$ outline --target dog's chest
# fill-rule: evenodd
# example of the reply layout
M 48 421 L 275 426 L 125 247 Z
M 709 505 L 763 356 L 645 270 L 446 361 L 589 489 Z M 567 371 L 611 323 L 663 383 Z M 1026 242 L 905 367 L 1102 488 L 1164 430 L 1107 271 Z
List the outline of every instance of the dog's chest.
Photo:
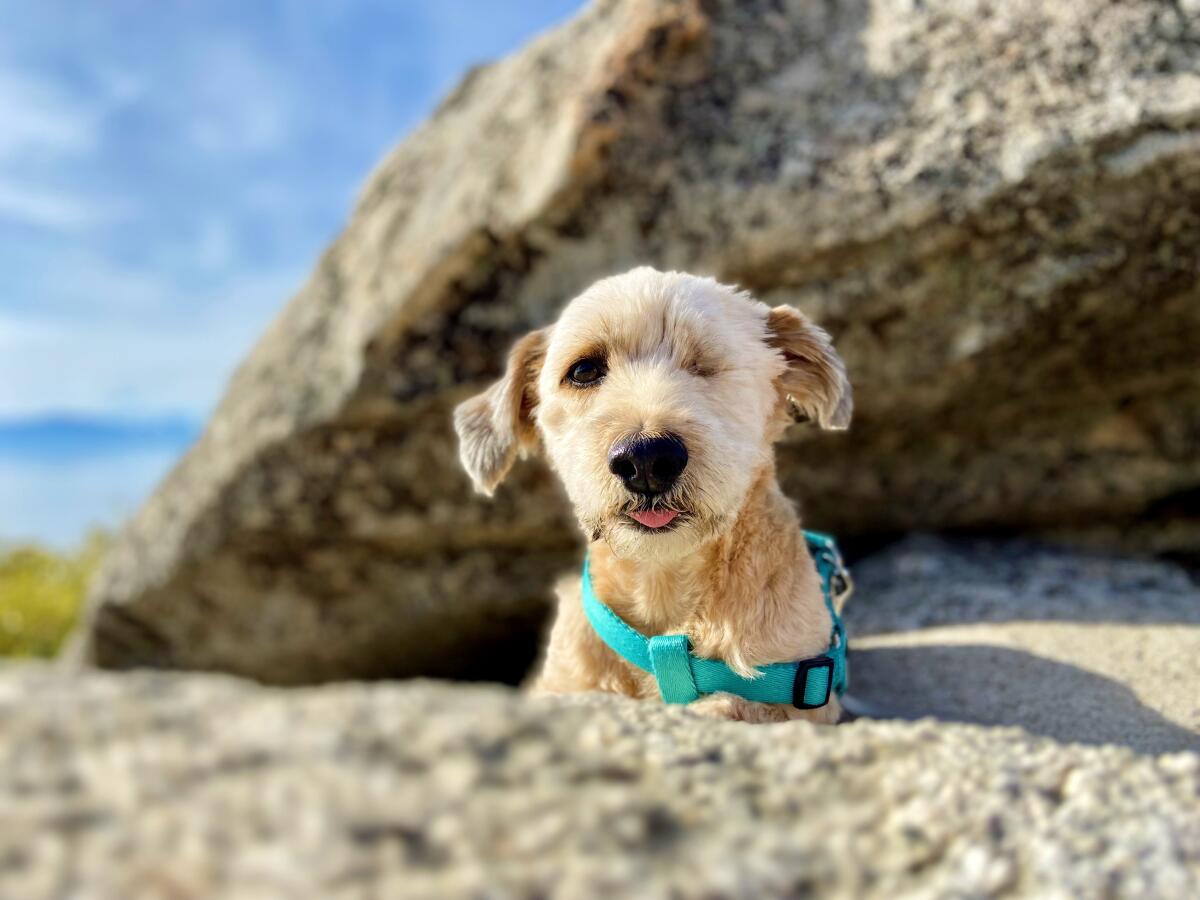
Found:
M 673 630 L 682 630 L 692 617 L 699 601 L 690 577 L 686 574 L 662 572 L 653 572 L 639 579 L 634 590 L 636 605 L 646 628 L 652 633 L 663 633 Z

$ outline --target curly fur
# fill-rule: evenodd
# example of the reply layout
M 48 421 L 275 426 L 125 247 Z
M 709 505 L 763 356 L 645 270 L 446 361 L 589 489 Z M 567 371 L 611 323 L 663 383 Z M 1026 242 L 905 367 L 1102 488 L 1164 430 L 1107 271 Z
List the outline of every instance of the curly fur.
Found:
M 557 322 L 518 341 L 500 381 L 455 410 L 462 463 L 480 490 L 491 495 L 519 453 L 540 447 L 565 487 L 590 548 L 595 589 L 614 610 L 644 633 L 687 633 L 699 655 L 721 658 L 741 674 L 752 675 L 757 665 L 815 655 L 826 650 L 831 625 L 813 563 L 806 552 L 798 516 L 775 478 L 773 445 L 793 418 L 809 419 L 824 428 L 847 428 L 853 408 L 846 371 L 827 334 L 791 306 L 770 309 L 744 293 L 706 278 L 640 268 L 595 284 L 566 307 Z M 577 578 L 567 578 L 558 586 L 558 612 L 533 689 L 546 692 L 604 690 L 642 698 L 658 696 L 653 678 L 622 660 L 594 634 L 583 615 Z M 677 434 L 688 447 L 689 463 L 673 489 L 654 503 L 681 513 L 674 527 L 660 532 L 640 528 L 626 515 L 638 500 L 607 468 L 612 444 L 631 435 Z M 730 718 L 769 722 L 794 717 L 835 722 L 838 703 L 810 712 L 717 695 L 692 704 L 699 711 Z M 565 377 L 572 364 L 584 358 L 603 359 L 607 374 L 594 385 L 579 388 Z

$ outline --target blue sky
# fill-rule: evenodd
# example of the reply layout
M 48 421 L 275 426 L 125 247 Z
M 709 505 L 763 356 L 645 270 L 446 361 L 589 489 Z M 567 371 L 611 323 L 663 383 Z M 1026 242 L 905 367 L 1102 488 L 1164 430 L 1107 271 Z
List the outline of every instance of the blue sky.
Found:
M 468 66 L 503 55 L 579 8 L 579 0 L 542 2 L 298 0 L 290 2 L 112 0 L 96 3 L 0 0 L 0 511 L 0 540 L 34 539 L 67 546 L 90 524 L 111 524 L 130 512 L 181 450 L 189 436 L 215 403 L 227 377 L 343 224 L 366 175 L 390 147 L 425 116 Z M 94 447 L 97 423 L 120 423 L 102 447 Z M 114 452 L 112 434 L 124 435 L 126 453 Z

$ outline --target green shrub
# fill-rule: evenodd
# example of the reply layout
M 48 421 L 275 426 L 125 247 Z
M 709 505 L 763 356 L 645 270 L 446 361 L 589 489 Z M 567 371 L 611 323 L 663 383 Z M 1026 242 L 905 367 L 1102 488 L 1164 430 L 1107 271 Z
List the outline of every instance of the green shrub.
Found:
M 47 657 L 56 653 L 77 619 L 90 579 L 108 546 L 108 536 L 94 531 L 75 554 L 61 555 L 37 547 L 27 546 L 0 550 L 0 656 Z

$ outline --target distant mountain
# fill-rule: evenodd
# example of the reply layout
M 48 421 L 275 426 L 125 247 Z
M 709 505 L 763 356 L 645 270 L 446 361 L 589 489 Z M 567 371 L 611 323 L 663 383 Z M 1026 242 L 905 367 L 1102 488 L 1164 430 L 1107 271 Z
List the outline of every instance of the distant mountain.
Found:
M 71 460 L 146 450 L 184 450 L 197 438 L 200 429 L 198 423 L 182 417 L 166 417 L 147 419 L 70 415 L 49 415 L 18 419 L 0 419 L 0 459 L 19 460 Z

